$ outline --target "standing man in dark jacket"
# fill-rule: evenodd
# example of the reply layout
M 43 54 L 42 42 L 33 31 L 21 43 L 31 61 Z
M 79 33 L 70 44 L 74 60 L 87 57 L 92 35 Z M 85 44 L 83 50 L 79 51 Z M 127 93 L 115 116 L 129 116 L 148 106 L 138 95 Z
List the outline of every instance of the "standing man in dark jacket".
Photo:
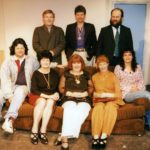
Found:
M 105 27 L 101 29 L 98 40 L 97 52 L 97 56 L 101 54 L 105 54 L 109 59 L 110 61 L 110 65 L 113 66 L 117 65 L 119 63 L 120 55 L 122 51 L 127 49 L 132 50 L 133 50 L 133 44 L 132 35 L 130 30 L 131 29 L 127 27 L 122 25 L 122 21 L 124 16 L 124 14 L 123 10 L 119 8 L 116 8 L 112 10 L 111 13 L 110 25 Z
M 62 29 L 63 28 L 58 27 L 54 25 L 55 15 L 53 11 L 51 10 L 45 10 L 43 13 L 42 18 L 43 16 L 43 26 L 37 27 L 35 28 L 33 36 L 33 47 L 36 52 L 37 53 L 38 53 L 44 50 L 48 50 L 52 55 L 53 57 L 53 61 L 59 64 L 61 64 L 61 53 L 63 49 L 64 51 L 65 45 L 65 40 L 64 33 Z
M 75 16 L 76 22 L 72 24 L 67 25 L 66 32 L 66 48 L 65 50 L 67 58 L 69 59 L 72 54 L 77 53 L 81 56 L 82 56 L 86 64 L 87 65 L 91 65 L 93 56 L 95 56 L 96 52 L 95 50 L 96 46 L 96 41 L 97 41 L 96 37 L 95 28 L 93 24 L 87 23 L 85 21 L 86 14 L 86 10 L 84 6 L 80 5 L 76 7 L 74 12 L 75 14 Z

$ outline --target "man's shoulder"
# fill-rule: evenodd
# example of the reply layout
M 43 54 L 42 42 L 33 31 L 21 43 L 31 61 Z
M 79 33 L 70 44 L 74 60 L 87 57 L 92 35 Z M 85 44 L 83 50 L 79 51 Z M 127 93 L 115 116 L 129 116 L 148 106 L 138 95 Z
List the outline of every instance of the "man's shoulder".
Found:
M 130 28 L 126 26 L 122 25 L 121 24 L 121 29 L 126 30 L 130 30 Z
M 103 31 L 108 30 L 111 28 L 111 25 L 107 25 L 109 26 L 105 26 L 101 28 L 101 30 L 105 30 Z

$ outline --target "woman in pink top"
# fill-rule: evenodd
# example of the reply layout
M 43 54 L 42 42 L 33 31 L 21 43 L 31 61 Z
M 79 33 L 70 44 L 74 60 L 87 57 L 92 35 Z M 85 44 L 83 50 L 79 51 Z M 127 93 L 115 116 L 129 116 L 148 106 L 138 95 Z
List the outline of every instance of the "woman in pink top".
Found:
M 122 98 L 127 102 L 131 102 L 138 98 L 146 98 L 150 100 L 150 92 L 146 91 L 145 88 L 142 72 L 140 65 L 136 62 L 135 52 L 130 50 L 125 50 L 122 54 L 120 64 L 115 67 L 115 71 L 114 71 L 116 75 L 120 82 L 120 85 L 122 93 Z M 150 118 L 150 111 L 147 111 L 146 117 L 149 118 Z

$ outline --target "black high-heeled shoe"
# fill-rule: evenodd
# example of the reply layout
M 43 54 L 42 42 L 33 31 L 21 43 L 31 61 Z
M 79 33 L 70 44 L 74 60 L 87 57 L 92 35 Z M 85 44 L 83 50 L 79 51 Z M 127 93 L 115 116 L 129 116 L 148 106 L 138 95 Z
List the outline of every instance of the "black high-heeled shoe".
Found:
M 55 140 L 53 144 L 54 146 L 58 146 L 62 144 L 62 142 L 60 136 L 58 136 Z M 60 138 L 60 139 L 59 140 L 59 138 Z
M 107 138 L 103 138 L 105 139 L 100 139 L 99 146 L 101 148 L 105 148 L 107 144 Z
M 63 143 L 68 143 L 68 141 L 62 141 L 61 150 L 69 150 L 69 145 L 66 147 L 63 146 Z
M 93 137 L 92 142 L 92 149 L 96 149 L 100 147 L 99 146 L 100 140 L 98 139 L 94 139 Z
M 42 144 L 48 144 L 48 140 L 47 135 L 46 133 L 40 133 L 39 136 L 40 140 Z
M 35 145 L 39 144 L 38 143 L 38 133 L 33 133 L 32 131 L 30 138 L 31 136 L 31 143 Z

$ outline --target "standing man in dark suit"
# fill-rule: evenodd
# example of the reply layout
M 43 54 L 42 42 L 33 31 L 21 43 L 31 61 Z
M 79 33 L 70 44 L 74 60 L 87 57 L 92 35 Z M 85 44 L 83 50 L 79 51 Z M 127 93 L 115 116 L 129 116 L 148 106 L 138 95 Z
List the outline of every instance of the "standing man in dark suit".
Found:
M 36 52 L 37 53 L 38 53 L 44 50 L 48 50 L 52 55 L 53 57 L 53 61 L 59 64 L 61 64 L 61 53 L 63 49 L 64 51 L 65 45 L 65 40 L 64 33 L 62 29 L 63 28 L 58 27 L 54 25 L 55 15 L 53 11 L 51 10 L 45 10 L 43 13 L 42 18 L 43 16 L 43 26 L 37 27 L 35 28 L 33 36 L 33 47 Z
M 67 25 L 66 32 L 66 48 L 65 50 L 67 58 L 69 59 L 72 54 L 77 53 L 81 56 L 82 56 L 86 64 L 87 65 L 91 65 L 93 56 L 95 56 L 96 52 L 95 50 L 96 46 L 96 41 L 97 41 L 96 37 L 95 28 L 93 24 L 87 23 L 85 21 L 86 14 L 86 10 L 84 6 L 80 5 L 76 7 L 74 12 L 75 14 L 75 16 L 76 22 L 72 24 Z
M 112 10 L 111 13 L 110 25 L 105 27 L 101 29 L 101 31 L 99 35 L 98 41 L 97 56 L 101 54 L 105 54 L 109 59 L 110 61 L 110 65 L 113 66 L 117 65 L 119 63 L 120 55 L 122 51 L 128 49 L 133 50 L 133 46 L 132 35 L 130 30 L 131 29 L 127 27 L 122 25 L 122 21 L 124 16 L 124 14 L 123 10 L 119 8 L 116 8 Z

